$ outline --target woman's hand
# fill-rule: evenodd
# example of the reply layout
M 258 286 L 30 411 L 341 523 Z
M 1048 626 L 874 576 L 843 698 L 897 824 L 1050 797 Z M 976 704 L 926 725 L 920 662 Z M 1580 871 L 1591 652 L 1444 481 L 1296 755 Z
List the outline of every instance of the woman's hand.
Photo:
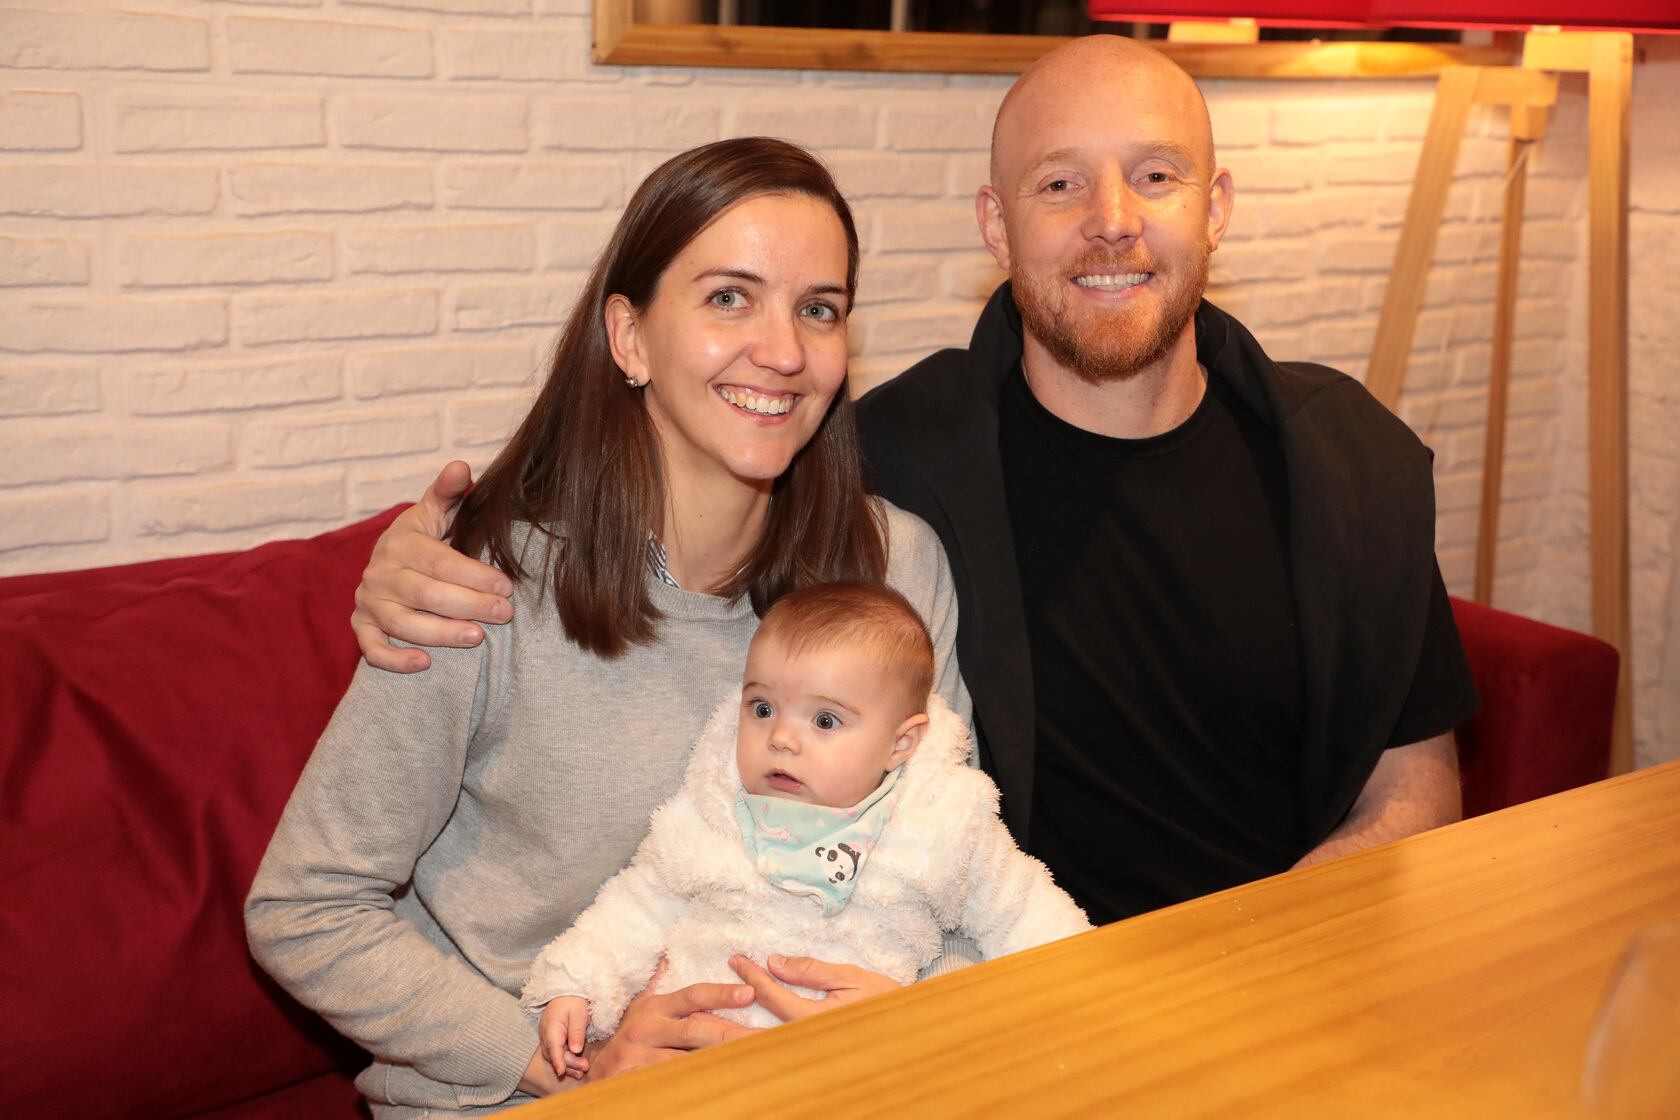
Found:
M 785 1021 L 800 1019 L 874 995 L 896 990 L 902 986 L 887 976 L 853 965 L 832 963 L 805 957 L 769 956 L 767 970 L 743 955 L 734 955 L 730 961 L 731 967 L 754 991 L 757 1003 Z M 789 990 L 787 984 L 825 991 L 825 999 L 809 999 Z
M 524 1073 L 518 1083 L 518 1090 L 534 1097 L 544 1097 L 560 1091 L 564 1088 L 561 1078 L 557 1076 L 545 1058 L 540 1045 L 528 1063 Z
M 481 628 L 462 621 L 505 622 L 512 618 L 511 581 L 496 569 L 461 554 L 442 541 L 462 497 L 471 485 L 470 467 L 456 460 L 446 466 L 416 505 L 400 514 L 379 538 L 355 595 L 356 608 L 350 620 L 363 655 L 377 668 L 407 673 L 429 668 L 430 658 L 423 650 L 392 647 L 388 639 L 393 636 L 418 645 L 466 648 L 477 645 L 484 637 Z
M 614 1035 L 591 1056 L 588 1080 L 593 1081 L 673 1058 L 688 1052 L 753 1033 L 749 1029 L 709 1013 L 716 1009 L 746 1007 L 753 1002 L 754 988 L 747 986 L 720 984 L 695 984 L 669 993 L 655 995 L 646 990 L 630 1003 Z M 662 963 L 649 984 L 649 990 L 666 966 Z

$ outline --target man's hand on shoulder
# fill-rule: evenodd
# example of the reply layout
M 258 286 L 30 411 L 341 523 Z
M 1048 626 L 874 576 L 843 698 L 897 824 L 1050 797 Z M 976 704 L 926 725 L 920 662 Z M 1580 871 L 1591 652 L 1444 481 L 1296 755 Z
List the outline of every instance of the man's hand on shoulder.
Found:
M 394 637 L 420 646 L 471 647 L 483 640 L 483 630 L 470 622 L 501 623 L 512 618 L 512 581 L 494 568 L 465 556 L 442 541 L 472 480 L 470 468 L 462 461 L 447 464 L 416 505 L 400 514 L 379 538 L 356 592 L 351 624 L 361 651 L 372 666 L 408 674 L 430 667 L 430 658 L 423 650 L 394 647 L 389 640 Z

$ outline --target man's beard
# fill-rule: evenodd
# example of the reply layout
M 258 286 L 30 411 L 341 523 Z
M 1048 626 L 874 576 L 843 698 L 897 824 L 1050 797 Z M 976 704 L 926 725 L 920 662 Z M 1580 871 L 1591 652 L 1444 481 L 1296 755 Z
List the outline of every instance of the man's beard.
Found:
M 1106 254 L 1090 253 L 1074 265 L 1073 274 L 1116 274 L 1152 272 L 1150 287 L 1160 286 L 1157 292 L 1163 303 L 1162 313 L 1153 323 L 1142 321 L 1142 308 L 1107 313 L 1087 308 L 1097 321 L 1087 324 L 1078 323 L 1067 306 L 1073 296 L 1063 288 L 1069 281 L 1066 275 L 1046 278 L 1017 272 L 1012 278 L 1014 298 L 1025 327 L 1063 367 L 1090 383 L 1124 379 L 1158 362 L 1176 342 L 1195 313 L 1207 284 L 1210 254 L 1204 251 L 1188 262 L 1176 280 L 1137 264 L 1111 261 Z

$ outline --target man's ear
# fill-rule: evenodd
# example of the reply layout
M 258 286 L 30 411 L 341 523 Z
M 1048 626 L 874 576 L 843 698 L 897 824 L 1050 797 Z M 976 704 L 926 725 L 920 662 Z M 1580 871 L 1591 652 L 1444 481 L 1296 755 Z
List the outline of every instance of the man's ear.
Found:
M 975 199 L 976 217 L 983 240 L 998 266 L 1006 272 L 1011 269 L 1011 257 L 1001 200 L 994 187 L 988 184 L 979 188 Z
M 907 762 L 919 746 L 929 722 L 927 713 L 917 713 L 905 719 L 895 732 L 892 750 L 889 756 L 889 768 L 895 768 Z
M 621 295 L 615 294 L 608 297 L 603 313 L 606 332 L 614 361 L 627 378 L 633 379 L 639 386 L 647 384 L 652 376 L 645 357 L 638 313 L 629 300 Z
M 1230 172 L 1224 168 L 1217 168 L 1209 187 L 1208 232 L 1208 248 L 1210 252 L 1216 251 L 1227 230 L 1231 218 L 1234 201 L 1234 185 Z

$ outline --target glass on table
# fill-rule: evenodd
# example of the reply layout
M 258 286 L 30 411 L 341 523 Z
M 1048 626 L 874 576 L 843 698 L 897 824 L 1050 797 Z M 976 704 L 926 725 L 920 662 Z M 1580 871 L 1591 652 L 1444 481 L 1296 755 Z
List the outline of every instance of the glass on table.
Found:
M 1593 1120 L 1673 1120 L 1680 1117 L 1680 922 L 1650 927 L 1636 934 L 1613 976 L 1588 1043 L 1582 1086 L 1583 1114 Z

